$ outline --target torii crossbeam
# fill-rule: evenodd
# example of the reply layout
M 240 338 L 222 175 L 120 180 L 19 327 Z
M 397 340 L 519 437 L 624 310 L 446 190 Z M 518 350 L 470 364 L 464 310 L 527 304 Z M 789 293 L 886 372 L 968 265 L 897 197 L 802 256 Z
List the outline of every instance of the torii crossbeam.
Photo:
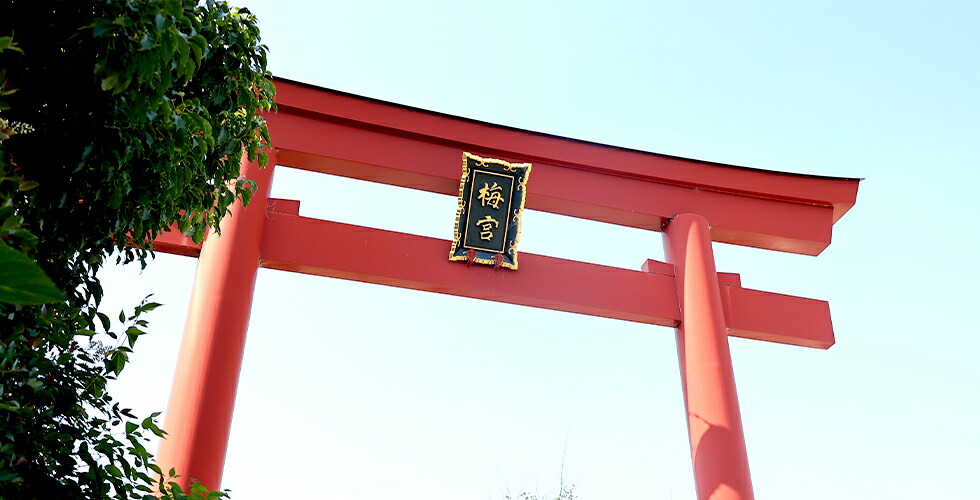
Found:
M 216 490 L 220 485 L 257 269 L 262 267 L 632 321 L 675 328 L 698 499 L 753 499 L 727 335 L 823 349 L 835 343 L 827 302 L 742 288 L 737 274 L 716 273 L 711 244 L 715 241 L 815 256 L 830 244 L 832 225 L 855 204 L 858 179 L 820 177 L 750 169 L 636 151 L 499 126 L 364 98 L 282 79 L 276 79 L 278 112 L 267 116 L 274 150 L 269 163 L 455 196 L 459 188 L 459 160 L 463 152 L 535 165 L 526 200 L 526 208 L 663 232 L 668 263 L 649 260 L 637 271 L 523 253 L 518 272 L 448 261 L 449 241 L 298 216 L 299 201 L 269 199 L 273 170 L 243 163 L 243 174 L 259 183 L 248 210 L 238 205 L 222 223 L 222 233 L 197 246 L 177 233 L 167 233 L 154 242 L 158 251 L 200 257 L 194 288 L 164 427 L 169 432 L 158 453 L 159 464 Z

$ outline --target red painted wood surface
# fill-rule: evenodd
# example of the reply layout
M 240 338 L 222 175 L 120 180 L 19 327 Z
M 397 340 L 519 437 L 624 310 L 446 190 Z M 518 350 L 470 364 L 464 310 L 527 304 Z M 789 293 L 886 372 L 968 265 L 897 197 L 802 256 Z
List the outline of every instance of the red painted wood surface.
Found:
M 266 201 L 269 195 L 273 168 L 257 169 L 255 165 L 245 162 L 242 173 L 257 182 L 258 187 L 247 210 L 237 203 L 231 208 L 231 215 L 221 220 L 221 236 L 210 235 L 201 247 L 171 233 L 164 248 L 188 255 L 200 247 L 200 257 L 164 424 L 169 436 L 161 440 L 156 462 L 165 472 L 174 467 L 182 477 L 181 482 L 185 487 L 192 478 L 212 490 L 218 490 L 220 486 L 240 373 L 258 263 L 259 248 L 262 240 Z
M 181 234 L 174 224 L 169 231 L 161 233 L 153 242 L 154 251 L 192 257 L 199 257 L 202 245 L 194 243 L 192 239 Z
M 754 496 L 726 329 L 724 309 L 706 218 L 693 214 L 681 214 L 671 220 L 663 234 L 667 261 L 674 264 L 677 290 L 682 316 L 676 331 L 678 358 L 685 404 L 697 495 L 700 500 L 752 500 Z
M 336 92 L 280 79 L 276 81 L 279 112 L 268 117 L 281 165 L 456 196 L 460 174 L 459 159 L 461 151 L 518 162 L 533 162 L 535 171 L 528 185 L 527 208 L 633 227 L 659 231 L 666 220 L 681 212 L 699 213 L 708 219 L 714 241 L 813 255 L 819 254 L 830 243 L 832 225 L 855 203 L 858 180 L 810 176 L 730 166 L 619 148 L 483 123 Z
M 451 241 L 279 213 L 269 213 L 260 256 L 262 267 L 495 301 L 673 327 L 678 320 L 676 294 L 670 277 L 526 253 L 521 253 L 521 268 L 517 271 L 448 261 Z M 659 297 L 656 301 L 647 300 L 649 296 Z
M 524 253 L 520 272 L 448 261 L 449 241 L 298 216 L 298 201 L 267 199 L 272 169 L 257 173 L 260 188 L 249 209 L 222 222 L 223 234 L 198 245 L 174 231 L 156 239 L 156 250 L 201 258 L 165 426 L 171 434 L 162 444 L 158 462 L 166 470 L 175 465 L 186 481 L 194 477 L 212 489 L 219 488 L 257 267 L 263 267 L 679 328 L 678 345 L 699 498 L 752 498 L 728 348 L 727 335 L 826 349 L 835 342 L 827 302 L 741 288 L 738 274 L 715 273 L 710 240 L 816 256 L 831 242 L 832 225 L 855 203 L 858 180 L 789 174 L 684 159 L 514 129 L 373 100 L 280 79 L 276 81 L 278 113 L 267 116 L 280 165 L 456 196 L 462 151 L 535 165 L 528 187 L 527 208 L 656 231 L 667 231 L 668 254 L 675 265 L 650 260 L 636 271 Z
M 260 251 L 259 267 L 380 284 L 664 326 L 676 326 L 680 320 L 672 265 L 650 260 L 637 271 L 526 253 L 521 253 L 522 267 L 516 272 L 447 261 L 450 241 L 298 216 L 299 201 L 270 199 Z M 834 343 L 828 302 L 742 288 L 737 274 L 723 273 L 719 276 L 727 328 L 731 336 L 825 349 Z M 156 242 L 158 251 L 194 256 L 200 247 L 174 233 L 168 233 Z

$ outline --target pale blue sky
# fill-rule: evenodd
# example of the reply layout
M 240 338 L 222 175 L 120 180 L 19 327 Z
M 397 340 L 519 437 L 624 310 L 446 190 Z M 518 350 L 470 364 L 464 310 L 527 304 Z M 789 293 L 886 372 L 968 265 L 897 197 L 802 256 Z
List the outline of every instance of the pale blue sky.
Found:
M 734 338 L 731 343 L 756 496 L 760 499 L 980 498 L 974 478 L 980 467 L 980 432 L 973 421 L 980 410 L 977 312 L 977 147 L 980 130 L 980 3 L 974 2 L 320 2 L 240 0 L 259 16 L 274 74 L 347 92 L 501 124 L 661 153 L 774 170 L 863 178 L 856 207 L 835 226 L 833 246 L 815 258 L 716 244 L 718 270 L 741 273 L 743 286 L 830 301 L 838 344 L 826 352 Z M 498 500 L 507 489 L 555 493 L 564 454 L 564 475 L 584 500 L 627 498 L 691 500 L 694 492 L 673 335 L 670 329 L 263 270 L 259 276 L 224 484 L 237 500 L 277 498 Z M 152 292 L 167 306 L 152 313 L 152 328 L 117 387 L 121 399 L 145 413 L 164 408 L 196 264 L 193 259 L 162 255 L 140 276 L 133 269 L 108 272 L 110 310 Z M 301 200 L 303 214 L 450 239 L 455 199 L 280 169 L 272 195 Z M 662 255 L 660 235 L 529 212 L 520 250 L 632 268 Z M 514 330 L 461 333 L 456 324 L 477 309 L 515 315 L 520 326 Z M 406 225 L 391 220 L 380 204 L 415 204 L 427 215 Z M 575 230 L 596 234 L 593 246 L 562 248 L 563 234 Z M 482 77 L 463 80 L 464 70 Z

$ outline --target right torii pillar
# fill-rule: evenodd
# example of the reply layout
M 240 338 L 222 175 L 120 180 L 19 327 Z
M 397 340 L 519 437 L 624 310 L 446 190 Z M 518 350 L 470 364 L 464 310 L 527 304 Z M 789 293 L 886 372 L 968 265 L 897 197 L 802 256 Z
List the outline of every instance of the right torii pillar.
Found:
M 663 230 L 666 258 L 674 267 L 681 320 L 675 331 L 697 494 L 700 500 L 748 500 L 754 498 L 729 346 L 720 287 L 714 262 L 708 223 L 704 216 L 683 213 L 670 220 Z

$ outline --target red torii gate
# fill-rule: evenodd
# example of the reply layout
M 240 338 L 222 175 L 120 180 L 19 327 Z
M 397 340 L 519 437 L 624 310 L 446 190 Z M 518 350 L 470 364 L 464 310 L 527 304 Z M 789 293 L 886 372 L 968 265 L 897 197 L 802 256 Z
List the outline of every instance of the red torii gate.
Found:
M 259 183 L 248 210 L 237 204 L 221 223 L 222 233 L 198 245 L 176 233 L 167 233 L 155 242 L 157 251 L 200 257 L 164 427 L 171 433 L 161 443 L 157 461 L 165 471 L 174 466 L 188 482 L 192 477 L 213 490 L 220 487 L 257 268 L 263 267 L 673 327 L 676 337 L 698 499 L 749 499 L 753 496 L 727 335 L 825 349 L 835 343 L 827 302 L 742 288 L 737 274 L 716 273 L 711 244 L 715 241 L 816 256 L 830 244 L 833 224 L 854 205 L 859 180 L 773 172 L 660 155 L 494 125 L 370 99 L 277 78 L 278 113 L 267 115 L 274 150 L 267 169 L 243 161 L 243 174 Z M 649 260 L 637 271 L 524 253 L 518 272 L 448 261 L 449 241 L 298 216 L 299 201 L 269 199 L 274 164 L 457 196 L 462 152 L 533 164 L 526 208 L 663 232 L 667 263 Z

